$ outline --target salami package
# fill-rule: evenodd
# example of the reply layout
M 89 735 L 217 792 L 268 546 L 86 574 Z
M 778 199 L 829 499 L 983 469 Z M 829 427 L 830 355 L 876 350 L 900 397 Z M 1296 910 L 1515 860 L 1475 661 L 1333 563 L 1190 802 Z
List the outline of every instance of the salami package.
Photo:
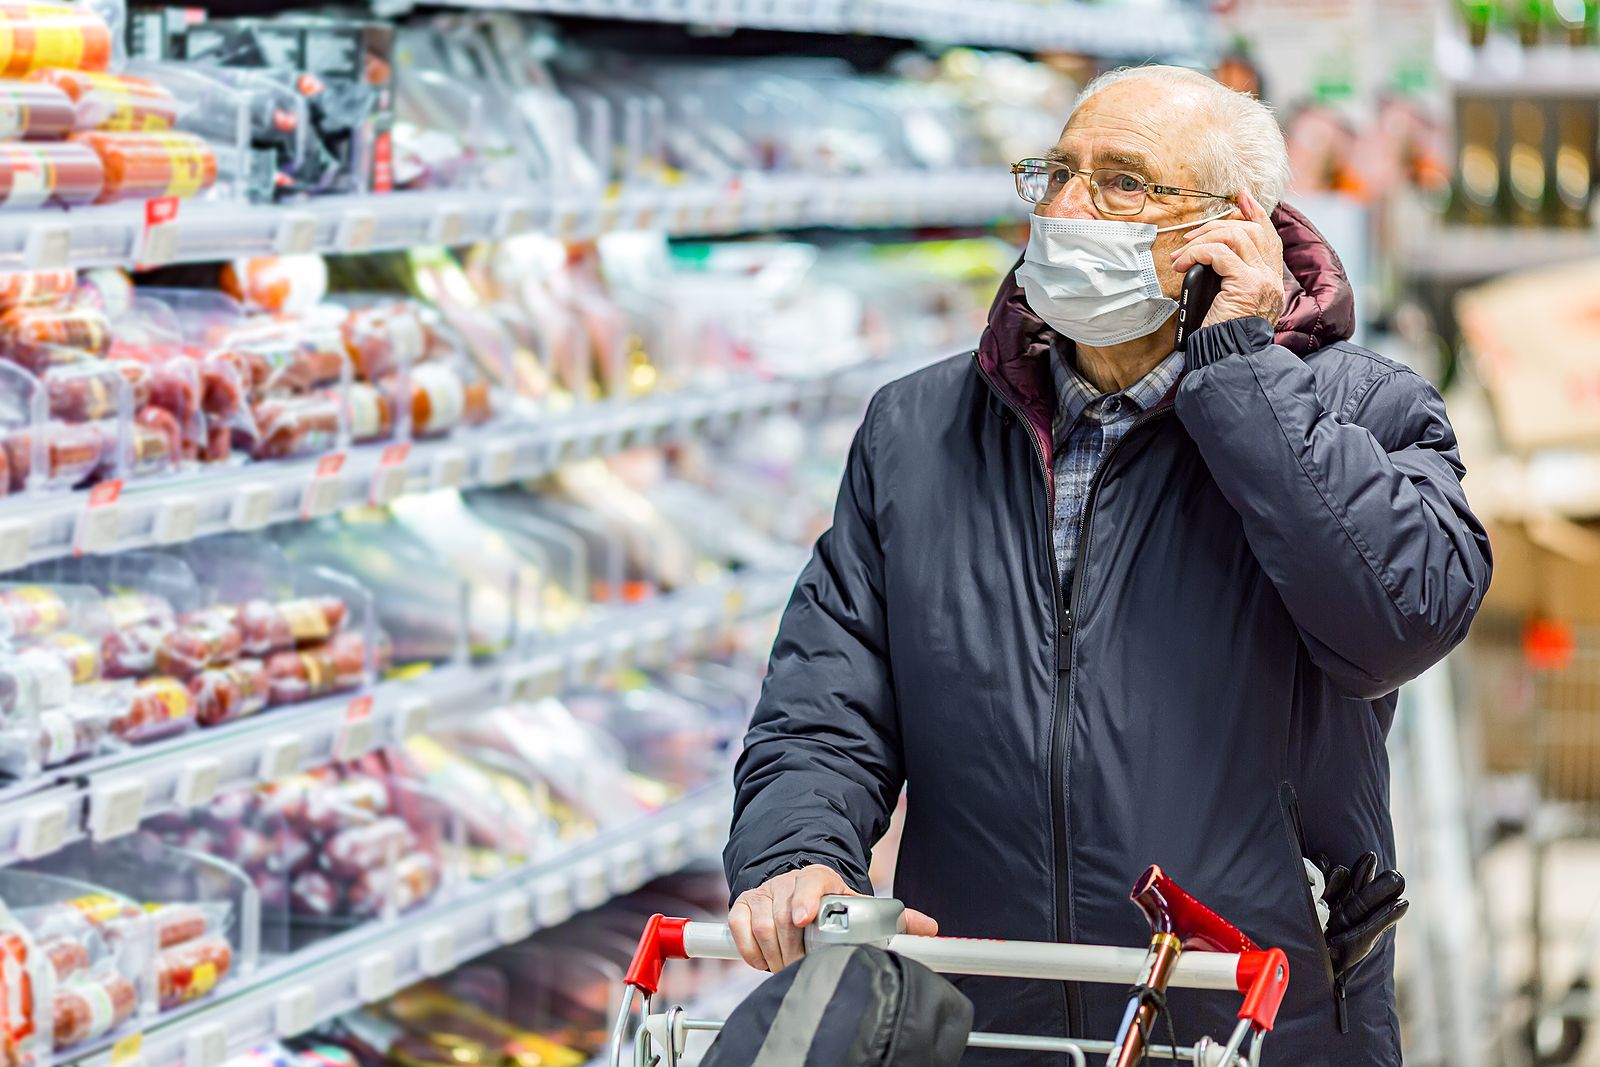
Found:
M 276 705 L 304 701 L 361 686 L 365 676 L 367 652 L 365 639 L 358 632 L 339 633 L 327 641 L 296 652 L 280 652 L 267 657 L 266 664 L 272 703 Z
M 26 3 L 11 1 L 0 6 L 0 76 L 17 77 L 43 67 L 65 67 L 82 70 L 103 71 L 110 67 L 113 56 L 113 33 L 105 18 L 87 6 L 75 4 L 33 2 Z
M 91 147 L 73 141 L 0 142 L 0 208 L 30 209 L 53 203 L 69 206 L 80 206 L 100 200 L 107 189 L 107 168 L 100 155 Z
M 190 198 L 211 187 L 218 178 L 218 162 L 215 152 L 207 142 L 193 135 L 180 132 L 159 133 L 95 131 L 74 135 L 72 144 L 88 146 L 98 158 L 103 167 L 104 183 L 96 202 L 104 203 L 128 199 L 147 199 L 161 197 Z
M 53 85 L 7 79 L 0 81 L 0 140 L 60 140 L 73 131 L 76 121 L 76 110 L 72 99 L 61 89 Z
M 59 89 L 69 97 L 74 106 L 76 130 L 136 131 L 151 132 L 170 130 L 175 123 L 178 111 L 178 102 L 170 91 L 153 81 L 133 75 L 55 68 L 47 68 L 31 72 L 29 80 Z

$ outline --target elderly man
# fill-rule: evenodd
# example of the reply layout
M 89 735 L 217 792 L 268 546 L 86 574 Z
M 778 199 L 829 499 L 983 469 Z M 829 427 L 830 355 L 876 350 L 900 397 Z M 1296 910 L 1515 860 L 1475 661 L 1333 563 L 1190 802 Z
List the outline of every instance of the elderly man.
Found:
M 874 399 L 849 456 L 832 529 L 820 539 L 783 618 L 765 688 L 736 771 L 737 801 L 726 858 L 736 939 L 751 964 L 776 969 L 795 958 L 823 893 L 870 890 L 866 862 L 904 785 L 908 806 L 894 890 L 913 909 L 912 932 L 1135 945 L 1148 937 L 1127 890 L 1143 867 L 1156 862 L 1256 940 L 1290 954 L 1292 980 L 1266 1062 L 1294 1066 L 1400 1064 L 1390 937 L 1362 960 L 1325 942 L 1303 858 L 1324 855 L 1347 867 L 1368 850 L 1394 866 L 1385 742 L 1401 686 L 1462 640 L 1491 576 L 1487 537 L 1465 502 L 1455 439 L 1437 391 L 1411 370 L 1352 344 L 1353 298 L 1338 259 L 1307 220 L 1279 202 L 1289 178 L 1282 136 L 1265 107 L 1188 70 L 1153 67 L 1114 72 L 1088 85 L 1049 157 L 1017 165 L 1019 192 L 1036 203 L 1026 255 L 997 295 L 979 349 L 886 386 Z M 1105 986 L 957 978 L 976 1006 L 975 1029 L 1112 1037 L 1127 990 Z M 1193 264 L 1214 268 L 1221 287 L 1201 327 L 1175 352 L 1174 299 Z M 1175 992 L 1168 1003 L 1181 1040 L 1232 1030 L 1227 996 Z M 966 1062 L 1060 1064 L 1064 1057 L 971 1053 Z

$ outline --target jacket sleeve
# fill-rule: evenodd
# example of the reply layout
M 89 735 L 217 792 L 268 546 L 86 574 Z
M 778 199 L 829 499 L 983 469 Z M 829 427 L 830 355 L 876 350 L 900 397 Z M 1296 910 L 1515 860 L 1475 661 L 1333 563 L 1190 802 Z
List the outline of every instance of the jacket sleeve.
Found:
M 1383 368 L 1334 413 L 1325 409 L 1315 390 L 1313 372 L 1299 357 L 1274 343 L 1266 320 L 1250 318 L 1216 324 L 1194 333 L 1189 350 L 1190 370 L 1179 387 L 1175 408 L 1216 482 L 1239 516 L 1253 553 L 1278 591 L 1314 662 L 1344 691 L 1363 700 L 1385 695 L 1428 668 L 1463 638 L 1490 581 L 1491 559 L 1486 531 L 1468 509 L 1456 441 L 1438 392 L 1422 377 L 1404 368 Z
M 814 863 L 829 865 L 859 892 L 871 893 L 868 868 L 871 847 L 883 834 L 903 783 L 898 719 L 887 653 L 882 553 L 875 517 L 872 460 L 875 401 L 854 440 L 836 504 L 833 527 L 820 537 L 782 618 L 763 687 L 734 775 L 736 792 L 731 833 L 723 858 L 733 897 L 779 873 Z

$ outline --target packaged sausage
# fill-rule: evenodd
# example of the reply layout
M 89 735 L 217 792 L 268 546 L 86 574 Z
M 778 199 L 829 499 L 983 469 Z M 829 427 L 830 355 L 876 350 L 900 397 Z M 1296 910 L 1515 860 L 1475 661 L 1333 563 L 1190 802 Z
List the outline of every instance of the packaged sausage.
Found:
M 103 435 L 98 424 L 49 423 L 43 427 L 45 470 L 39 473 L 41 482 L 52 486 L 69 487 L 81 484 L 100 466 L 103 456 Z M 32 431 L 19 431 L 6 438 L 3 444 L 14 492 L 27 487 L 33 475 L 34 437 Z
M 231 945 L 225 937 L 210 935 L 162 950 L 157 959 L 157 981 L 159 1005 L 162 1010 L 168 1010 L 210 994 L 228 974 L 233 960 Z
M 194 702 L 187 687 L 180 681 L 169 676 L 144 679 L 131 687 L 117 691 L 111 698 L 118 700 L 118 712 L 110 725 L 111 733 L 129 744 L 141 744 L 186 732 L 195 722 Z
M 271 704 L 278 705 L 312 699 L 345 689 L 358 687 L 363 681 L 366 663 L 366 645 L 360 634 L 340 633 L 321 645 L 312 646 L 297 652 L 280 652 L 268 657 L 266 664 L 271 690 Z
M 415 434 L 422 436 L 446 432 L 464 423 L 476 425 L 488 421 L 492 414 L 488 382 L 481 379 L 467 381 L 457 366 L 445 361 L 426 363 L 414 368 L 410 373 L 412 429 Z
M 88 146 L 98 156 L 104 171 L 103 189 L 95 202 L 104 203 L 127 199 L 146 199 L 162 197 L 190 198 L 211 187 L 217 179 L 217 158 L 211 146 L 201 138 L 181 132 L 154 133 L 94 131 L 73 135 L 72 143 Z
M 105 164 L 92 148 L 72 141 L 0 142 L 0 208 L 31 209 L 51 202 L 67 206 L 78 206 L 96 202 L 105 190 L 107 177 Z
M 72 671 L 70 666 L 59 657 L 48 651 L 25 648 L 16 655 L 16 670 L 26 675 L 26 681 L 40 708 L 51 708 L 64 705 L 71 699 L 73 690 Z
M 67 631 L 58 631 L 40 637 L 29 645 L 25 652 L 41 653 L 56 657 L 67 669 L 74 685 L 85 685 L 98 679 L 100 674 L 99 645 L 97 641 L 84 635 Z
M 52 1005 L 55 1048 L 60 1049 L 70 1047 L 103 1035 L 127 1020 L 137 1007 L 137 996 L 134 986 L 115 970 L 103 969 L 97 973 L 76 979 L 57 988 Z
M 290 884 L 291 907 L 296 914 L 324 918 L 337 915 L 343 903 L 340 892 L 328 875 L 318 870 L 309 870 L 295 877 Z
M 136 414 L 132 430 L 132 444 L 129 469 L 125 473 L 131 477 L 143 477 L 174 470 L 185 457 L 183 434 L 179 421 L 170 411 L 151 405 Z
M 8 308 L 19 305 L 55 303 L 72 294 L 77 284 L 76 273 L 70 269 L 37 271 L 10 271 L 0 272 L 0 308 Z M 0 103 L 0 119 L 4 116 L 3 103 Z
M 367 825 L 348 828 L 330 837 L 323 848 L 323 861 L 330 873 L 339 878 L 354 879 L 367 872 L 377 870 L 397 860 L 414 841 L 414 836 L 405 821 L 395 816 L 387 816 Z
M 120 413 L 122 397 L 131 391 L 131 387 L 118 369 L 98 360 L 91 359 L 74 363 L 65 363 L 47 367 L 38 373 L 44 384 L 51 417 L 71 422 L 85 422 L 115 419 Z
M 25 81 L 0 80 L 0 140 L 59 140 L 72 132 L 76 121 L 76 109 L 67 94 L 56 86 Z
M 201 937 L 208 932 L 209 921 L 204 910 L 194 904 L 182 903 L 169 903 L 149 908 L 149 917 L 157 946 L 164 949 Z
M 386 903 L 391 905 L 395 913 L 405 912 L 430 898 L 439 886 L 440 872 L 435 858 L 427 852 L 408 852 L 391 865 L 367 870 L 355 879 L 348 890 L 351 913 L 362 916 L 376 916 L 384 913 Z
M 42 369 L 67 361 L 57 350 L 71 350 L 102 357 L 111 345 L 111 331 L 109 322 L 104 314 L 92 308 L 61 306 L 40 306 L 23 305 L 10 307 L 0 314 L 0 343 L 12 359 L 38 374 Z
M 350 436 L 353 441 L 362 442 L 388 438 L 394 434 L 394 404 L 385 388 L 363 382 L 352 382 L 347 390 L 349 413 Z
M 99 613 L 111 628 L 117 630 L 128 630 L 147 627 L 169 628 L 176 624 L 176 616 L 171 602 L 162 596 L 145 592 L 129 592 L 105 596 L 99 603 Z
M 428 353 L 428 338 L 425 326 L 416 306 L 405 302 L 395 302 L 376 306 L 351 309 L 343 324 L 343 337 L 356 373 L 366 381 L 375 382 L 421 361 Z
M 258 439 L 251 454 L 257 459 L 282 458 L 329 450 L 336 444 L 340 428 L 341 405 L 336 394 L 322 393 L 309 396 L 269 397 L 256 405 L 253 412 L 257 428 Z
M 353 775 L 337 782 L 318 782 L 304 792 L 302 801 L 288 813 L 289 821 L 307 835 L 325 835 L 337 833 L 347 828 L 369 825 L 390 806 L 390 792 L 379 778 L 366 775 Z
M 93 700 L 79 700 L 39 711 L 37 723 L 39 764 L 46 768 L 57 767 L 99 752 L 109 730 L 111 712 L 107 705 Z
M 168 89 L 148 79 L 131 75 L 46 67 L 27 75 L 30 81 L 51 86 L 64 92 L 74 105 L 76 128 L 80 130 L 139 131 L 152 132 L 170 130 L 176 121 L 178 107 L 176 99 Z
M 72 609 L 64 596 L 56 590 L 43 585 L 24 585 L 0 590 L 0 624 L 4 625 L 7 635 L 15 639 L 31 639 L 65 628 L 72 619 Z
M 259 659 L 245 658 L 227 666 L 204 670 L 190 679 L 189 688 L 194 698 L 197 720 L 203 726 L 214 726 L 251 715 L 266 707 L 270 696 L 270 687 L 264 663 Z
M 331 595 L 299 598 L 276 603 L 264 600 L 252 600 L 240 605 L 237 611 L 236 622 L 242 634 L 242 648 L 245 653 L 256 656 L 324 641 L 344 627 L 347 613 L 345 602 Z
M 91 963 L 91 954 L 88 946 L 82 939 L 66 936 L 58 936 L 40 942 L 39 948 L 51 965 L 58 981 L 65 981 L 88 969 Z
M 179 626 L 166 635 L 157 651 L 156 664 L 162 673 L 186 680 L 204 669 L 226 665 L 238 657 L 242 649 L 242 637 L 231 609 L 219 608 L 186 614 L 179 621 Z
M 10 2 L 0 4 L 0 76 L 17 77 L 43 67 L 59 67 L 101 71 L 109 69 L 112 58 L 112 31 L 104 18 L 88 7 L 72 4 Z
M 140 678 L 155 672 L 157 650 L 171 627 L 157 624 L 144 624 L 111 631 L 102 638 L 101 662 L 103 676 L 108 679 L 123 679 Z
M 247 304 L 277 314 L 300 314 L 311 310 L 323 301 L 328 289 L 327 261 L 316 255 L 258 257 L 236 260 L 223 265 L 219 284 L 224 291 Z

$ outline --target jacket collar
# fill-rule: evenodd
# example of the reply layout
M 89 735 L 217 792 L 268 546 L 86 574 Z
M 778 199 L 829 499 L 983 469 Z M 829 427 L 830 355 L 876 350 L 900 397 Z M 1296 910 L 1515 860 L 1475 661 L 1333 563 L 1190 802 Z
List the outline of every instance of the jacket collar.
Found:
M 1283 203 L 1271 215 L 1284 247 L 1286 308 L 1276 327 L 1274 341 L 1303 357 L 1318 349 L 1348 338 L 1354 331 L 1354 294 L 1347 275 L 1334 250 L 1303 214 Z M 1015 267 L 1006 276 L 993 303 L 976 355 L 978 365 L 1001 398 L 1016 406 L 1032 428 L 1041 449 L 1047 479 L 1052 468 L 1052 422 L 1055 400 L 1050 360 L 1055 334 L 1032 311 L 1015 279 Z

